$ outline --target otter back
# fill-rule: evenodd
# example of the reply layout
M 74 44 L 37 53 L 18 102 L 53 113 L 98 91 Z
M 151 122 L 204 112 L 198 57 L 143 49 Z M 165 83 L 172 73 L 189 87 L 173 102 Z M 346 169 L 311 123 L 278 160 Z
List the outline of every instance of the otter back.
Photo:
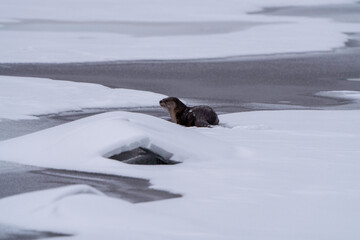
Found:
M 177 116 L 177 123 L 186 126 L 208 127 L 210 125 L 216 125 L 220 122 L 219 121 L 218 117 L 214 110 L 208 106 L 197 106 L 193 107 L 188 107 L 182 111 L 177 113 L 176 118 Z

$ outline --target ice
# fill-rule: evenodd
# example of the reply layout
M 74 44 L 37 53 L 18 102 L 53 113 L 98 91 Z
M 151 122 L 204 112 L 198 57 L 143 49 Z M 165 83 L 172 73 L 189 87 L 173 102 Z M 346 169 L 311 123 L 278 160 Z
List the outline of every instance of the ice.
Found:
M 287 102 L 283 103 L 274 104 L 268 103 L 247 103 L 240 105 L 247 108 L 260 110 L 263 109 L 268 110 L 266 109 L 273 110 L 280 110 L 299 109 L 307 109 L 307 107 L 301 106 L 300 105 L 286 104 L 289 102 Z
M 340 91 L 323 91 L 316 93 L 317 96 L 328 97 L 330 98 L 341 99 L 351 100 L 355 102 L 360 102 L 360 91 L 342 90 Z
M 360 91 L 344 90 L 341 90 L 337 91 L 322 91 L 315 94 L 316 95 L 322 97 L 337 99 L 340 101 L 342 101 L 344 105 L 341 107 L 344 109 L 350 110 L 359 109 L 360 105 Z M 337 109 L 340 107 L 336 106 L 330 106 L 332 107 L 327 107 L 327 109 Z
M 89 194 L 101 196 L 104 196 L 104 194 L 97 190 L 89 186 L 85 185 L 73 185 L 69 187 L 63 187 L 55 189 L 44 191 L 38 191 L 31 194 L 20 194 L 21 197 L 13 198 L 10 197 L 2 199 L 2 203 L 6 205 L 11 205 L 13 204 L 18 206 L 10 211 L 12 212 L 7 212 L 3 208 L 1 212 L 9 217 L 9 218 L 16 217 L 16 218 L 24 214 L 28 213 L 29 209 L 28 210 L 29 206 L 21 205 L 22 201 L 30 202 L 34 203 L 30 204 L 32 208 L 40 210 L 46 207 L 64 199 L 72 196 L 84 194 Z
M 21 77 L 16 77 L 0 76 L 0 118 L 13 119 L 36 119 L 36 115 L 41 115 L 69 111 L 79 111 L 89 108 L 107 108 L 130 107 L 136 107 L 157 106 L 159 100 L 167 96 L 150 92 L 125 89 L 112 89 L 98 84 L 84 83 L 79 83 L 68 81 L 62 81 L 39 78 Z
M 247 13 L 260 10 L 265 7 L 303 5 L 315 5 L 356 2 L 351 0 L 291 1 L 275 0 L 267 1 L 263 0 L 259 1 L 210 1 L 201 0 L 195 1 L 171 1 L 163 0 L 149 1 L 143 0 L 133 1 L 125 0 L 117 1 L 113 0 L 103 1 L 99 0 L 85 1 L 81 0 L 69 1 L 53 1 L 39 0 L 33 1 L 15 0 L 2 0 L 0 6 L 1 24 L 5 26 L 0 32 L 0 62 L 77 62 L 150 59 L 186 59 L 209 58 L 265 54 L 305 52 L 312 51 L 328 51 L 334 48 L 342 47 L 349 37 L 343 32 L 357 32 L 359 28 L 358 23 L 339 23 L 326 19 L 278 16 L 269 16 Z M 138 28 L 137 32 L 151 32 L 151 35 L 134 35 L 125 30 L 110 31 L 106 32 L 106 24 L 111 26 L 124 25 Z M 32 30 L 11 29 L 11 25 L 26 25 L 35 21 L 47 25 L 43 28 L 39 27 Z M 193 32 L 192 23 L 203 24 L 201 34 Z M 83 23 L 84 29 L 77 30 L 68 23 Z M 217 31 L 219 24 L 227 24 L 229 31 Z M 60 31 L 56 29 L 63 23 L 65 27 Z M 162 28 L 159 24 L 166 26 Z
M 41 131 L 11 140 L 2 142 L 0 149 L 0 158 L 21 163 L 46 167 L 79 170 L 93 171 L 97 172 L 101 165 L 105 173 L 119 173 L 119 168 L 126 170 L 135 169 L 126 164 L 118 163 L 107 158 L 113 155 L 140 147 L 149 149 L 162 156 L 165 152 L 174 154 L 171 160 L 180 161 L 185 161 L 189 159 L 201 161 L 214 159 L 232 155 L 233 150 L 231 146 L 183 127 L 161 119 L 146 115 L 126 112 L 112 112 L 91 117 Z M 23 148 L 14 155 L 14 150 L 19 143 Z M 208 151 L 209 147 L 213 151 Z M 51 156 L 47 155 L 51 152 Z M 48 141 L 52 139 L 55 141 Z
M 0 62 L 79 62 L 146 59 L 147 60 L 170 59 L 190 59 L 224 57 L 244 55 L 252 55 L 282 53 L 289 53 L 313 51 L 327 51 L 337 47 L 341 47 L 347 39 L 346 35 L 341 32 L 358 30 L 358 25 L 350 24 L 336 24 L 328 20 L 299 21 L 295 23 L 291 20 L 285 19 L 291 23 L 279 23 L 253 27 L 243 31 L 220 34 L 176 36 L 166 36 L 136 37 L 112 33 L 74 32 L 38 32 L 0 31 L 0 47 L 1 51 Z
M 0 206 L 1 212 L 0 221 L 4 221 L 4 216 L 13 216 L 9 218 L 5 221 L 19 226 L 19 221 L 26 224 L 33 229 L 41 230 L 44 227 L 39 227 L 39 223 L 54 232 L 64 231 L 70 235 L 74 234 L 76 239 L 97 239 L 101 238 L 110 239 L 116 239 L 120 238 L 131 239 L 145 239 L 149 238 L 167 236 L 173 239 L 180 239 L 184 237 L 193 235 L 197 236 L 193 232 L 189 235 L 189 229 L 195 232 L 198 231 L 195 226 L 190 225 L 193 224 L 185 219 L 173 221 L 171 214 L 167 214 L 152 208 L 151 206 L 137 204 L 135 205 L 116 199 L 105 196 L 88 186 L 77 185 L 30 193 L 2 199 Z M 32 222 L 26 217 L 32 215 Z M 179 230 L 174 231 L 175 224 Z M 35 198 L 39 202 L 33 203 Z M 11 208 L 18 209 L 12 212 Z M 185 229 L 185 233 L 180 231 Z M 77 229 L 72 228 L 76 225 Z M 88 231 L 83 232 L 84 228 Z
M 32 215 L 36 219 L 40 218 L 45 219 L 53 218 L 58 216 L 58 209 L 57 205 L 66 199 L 79 195 L 83 196 L 83 195 L 106 196 L 98 190 L 86 185 L 71 185 L 73 186 L 62 187 L 54 189 L 43 191 L 38 191 L 30 193 L 26 193 L 18 195 L 15 197 L 9 197 L 1 199 L 2 205 L 1 203 L 0 209 L 2 218 L 0 220 L 2 222 L 6 221 L 8 223 L 15 225 L 19 225 L 19 222 L 23 222 L 23 218 L 27 219 L 27 216 Z M 38 230 L 35 226 L 32 230 Z
M 346 79 L 349 81 L 360 81 L 360 78 L 349 78 L 351 79 Z
M 154 187 L 183 194 L 183 198 L 138 204 L 130 204 L 121 200 L 95 194 L 64 194 L 64 188 L 19 195 L 0 200 L 0 222 L 37 230 L 74 234 L 71 239 L 149 239 L 238 239 L 240 235 L 245 239 L 335 239 L 358 239 L 360 235 L 358 224 L 360 220 L 360 210 L 358 202 L 360 195 L 359 159 L 360 153 L 360 111 L 289 110 L 249 112 L 219 115 L 222 126 L 211 128 L 186 128 L 164 120 L 142 114 L 122 112 L 105 113 L 69 123 L 22 137 L 0 142 L 0 159 L 32 165 L 149 178 Z M 173 159 L 183 162 L 177 165 L 139 166 L 125 164 L 105 158 L 111 153 L 116 153 L 140 146 L 154 149 L 162 149 L 174 154 Z M 29 201 L 40 197 L 42 202 Z
M 150 1 L 144 0 L 76 0 L 49 1 L 45 0 L 33 0 L 30 2 L 26 0 L 1 0 L 0 15 L 2 19 L 24 19 L 78 21 L 142 21 L 149 22 L 154 21 L 158 22 L 191 21 L 201 21 L 235 19 L 242 17 L 248 12 L 259 10 L 264 7 L 299 6 L 307 6 L 348 3 L 353 3 L 357 0 L 320 0 L 314 1 L 308 0 L 304 1 L 268 0 L 255 0 L 257 1 L 245 0 L 239 2 L 235 0 L 228 0 L 220 2 L 213 0 L 198 0 L 194 1 L 188 0 L 181 1 L 171 0 L 154 0 Z M 77 10 L 82 8 L 82 12 Z
M 14 225 L 22 228 L 71 234 L 70 239 L 211 239 L 236 240 L 240 238 L 259 240 L 281 240 L 298 239 L 317 240 L 360 239 L 360 209 L 359 205 L 360 191 L 359 159 L 360 153 L 360 111 L 322 111 L 298 110 L 294 111 L 264 111 L 219 115 L 221 125 L 211 128 L 186 128 L 164 120 L 142 114 L 123 112 L 114 112 L 97 115 L 20 137 L 0 142 L 0 160 L 51 168 L 103 173 L 151 179 L 152 187 L 182 193 L 182 198 L 138 204 L 133 204 L 106 196 L 90 186 L 78 185 L 28 193 L 0 199 L 0 223 Z M 88 32 L 46 30 L 32 31 L 13 31 L 0 29 L 0 62 L 59 62 L 152 59 L 206 58 L 256 54 L 315 51 L 326 51 L 343 45 L 347 38 L 343 32 L 358 32 L 358 24 L 338 23 L 329 20 L 294 17 L 273 17 L 246 14 L 264 7 L 345 3 L 355 1 L 331 0 L 291 2 L 282 0 L 260 1 L 187 1 L 159 0 L 155 1 L 75 0 L 52 1 L 40 0 L 2 0 L 0 4 L 1 25 L 22 24 L 36 20 L 51 23 L 55 21 L 91 23 L 128 23 L 142 25 L 157 23 L 201 22 L 207 24 L 229 22 L 252 23 L 247 27 L 226 33 L 209 31 L 201 35 L 161 33 L 149 36 L 137 36 L 93 30 Z M 0 77 L 0 118 L 15 119 L 34 119 L 37 115 L 89 108 L 101 108 L 157 105 L 163 95 L 122 89 L 112 89 L 93 84 L 85 84 L 34 78 Z M 163 166 L 139 166 L 126 164 L 107 158 L 113 155 L 139 147 L 150 149 L 160 155 L 169 154 L 180 164 Z M 359 101 L 359 91 L 318 92 L 319 96 Z

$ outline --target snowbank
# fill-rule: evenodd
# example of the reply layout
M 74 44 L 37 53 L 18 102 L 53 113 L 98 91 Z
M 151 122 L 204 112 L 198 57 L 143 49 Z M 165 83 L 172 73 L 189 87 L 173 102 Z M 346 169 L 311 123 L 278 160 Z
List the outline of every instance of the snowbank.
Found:
M 330 20 L 295 17 L 257 15 L 248 13 L 266 7 L 300 5 L 317 5 L 339 3 L 351 3 L 356 2 L 351 0 L 293 1 L 275 0 L 267 1 L 263 0 L 253 1 L 207 1 L 203 0 L 193 1 L 171 1 L 165 0 L 149 1 L 143 0 L 131 1 L 127 0 L 55 1 L 37 0 L 33 1 L 17 0 L 3 0 L 0 4 L 0 14 L 4 31 L 0 27 L 0 62 L 76 62 L 122 60 L 151 59 L 186 59 L 223 57 L 245 55 L 316 51 L 324 51 L 343 46 L 347 39 L 345 32 L 356 32 L 359 28 L 359 24 L 343 23 L 337 23 Z M 112 26 L 118 24 L 119 29 L 137 28 L 140 32 L 159 32 L 151 36 L 133 36 L 125 30 L 116 33 L 106 32 L 106 27 L 100 26 L 96 23 L 108 24 Z M 76 30 L 68 24 L 74 22 L 86 24 L 85 30 Z M 206 25 L 195 31 L 185 31 L 192 27 L 193 23 L 202 23 Z M 35 23 L 39 24 L 31 30 L 25 27 Z M 223 25 L 220 29 L 230 29 L 218 32 L 218 24 Z M 68 23 L 66 27 L 61 23 Z M 13 29 L 12 26 L 21 26 Z M 238 24 L 243 25 L 239 29 Z
M 129 107 L 137 107 L 158 106 L 158 101 L 166 96 L 150 92 L 125 89 L 112 89 L 98 84 L 84 83 L 79 83 L 68 81 L 62 81 L 39 78 L 0 76 L 0 118 L 13 119 L 36 119 L 35 115 L 41 115 L 69 111 L 80 111 L 87 108 L 106 108 Z
M 353 91 L 347 90 L 343 90 L 341 91 L 324 91 L 316 93 L 317 96 L 327 97 L 331 98 L 344 99 L 351 100 L 356 102 L 360 102 L 360 91 Z
M 349 81 L 360 81 L 360 78 L 352 78 L 350 79 L 346 79 Z
M 121 112 L 106 113 L 69 123 L 22 137 L 0 142 L 0 159 L 40 166 L 117 174 L 151 179 L 154 187 L 182 193 L 184 197 L 176 199 L 140 204 L 132 204 L 97 194 L 80 194 L 77 186 L 30 193 L 11 197 L 0 200 L 0 222 L 40 230 L 56 231 L 75 234 L 72 239 L 118 239 L 122 237 L 128 239 L 236 239 L 240 236 L 245 239 L 315 239 L 358 239 L 360 235 L 358 224 L 360 220 L 359 207 L 360 187 L 359 164 L 360 148 L 360 111 L 263 111 L 220 115 L 220 122 L 228 127 L 200 128 L 187 128 L 153 117 L 141 114 Z M 181 164 L 166 166 L 142 166 L 130 165 L 106 159 L 108 154 L 127 150 L 141 146 L 173 153 L 174 160 L 180 160 Z M 41 202 L 28 200 L 41 198 Z M 19 206 L 19 211 L 11 212 Z
M 189 128 L 183 127 L 161 119 L 143 114 L 124 112 L 112 112 L 93 116 L 14 139 L 2 142 L 0 146 L 0 159 L 33 165 L 54 168 L 79 170 L 117 174 L 124 174 L 128 171 L 140 171 L 137 176 L 143 176 L 142 171 L 147 171 L 149 166 L 139 167 L 117 162 L 106 158 L 115 154 L 141 147 L 150 149 L 156 153 L 162 155 L 171 153 L 173 160 L 183 162 L 190 159 L 202 162 L 224 157 L 234 156 L 234 150 L 232 146 L 198 133 Z M 15 146 L 21 144 L 21 150 L 14 155 Z M 51 152 L 51 156 L 47 155 Z
M 114 21 L 173 22 L 178 21 L 189 22 L 193 21 L 226 20 L 237 19 L 242 16 L 247 12 L 260 10 L 264 7 L 299 6 L 307 6 L 348 3 L 353 3 L 357 0 L 320 0 L 314 1 L 310 0 L 298 1 L 293 0 L 289 1 L 283 0 L 246 0 L 240 1 L 228 0 L 220 2 L 215 0 L 185 0 L 181 1 L 173 0 L 159 0 L 155 1 L 141 0 L 75 0 L 50 1 L 44 0 L 33 0 L 30 2 L 27 0 L 1 0 L 0 15 L 2 19 L 16 19 L 20 20 L 25 19 L 48 20 L 69 21 Z
M 26 32 L 26 38 L 23 32 L 15 31 L 0 31 L 0 43 L 1 54 L 0 62 L 76 62 L 99 61 L 130 60 L 191 59 L 224 57 L 246 55 L 304 52 L 311 51 L 326 51 L 343 45 L 348 37 L 341 32 L 352 32 L 357 30 L 359 26 L 350 24 L 336 24 L 328 20 L 300 20 L 295 23 L 288 19 L 282 19 L 291 23 L 268 24 L 251 28 L 243 31 L 220 34 L 177 36 L 136 37 L 112 33 L 62 32 Z

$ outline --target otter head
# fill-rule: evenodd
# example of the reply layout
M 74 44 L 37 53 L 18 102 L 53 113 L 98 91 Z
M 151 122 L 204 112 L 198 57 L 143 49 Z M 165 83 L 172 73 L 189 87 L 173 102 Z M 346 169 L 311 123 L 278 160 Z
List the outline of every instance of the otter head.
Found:
M 181 111 L 186 108 L 186 105 L 179 100 L 178 98 L 174 97 L 167 97 L 169 98 L 165 98 L 160 101 L 159 102 L 160 106 L 168 110 L 169 113 L 173 121 L 176 123 L 178 122 L 176 117 L 177 113 Z
M 178 98 L 173 97 L 170 97 L 162 99 L 159 103 L 161 107 L 166 108 L 168 110 L 174 110 L 177 106 L 177 102 L 180 101 Z

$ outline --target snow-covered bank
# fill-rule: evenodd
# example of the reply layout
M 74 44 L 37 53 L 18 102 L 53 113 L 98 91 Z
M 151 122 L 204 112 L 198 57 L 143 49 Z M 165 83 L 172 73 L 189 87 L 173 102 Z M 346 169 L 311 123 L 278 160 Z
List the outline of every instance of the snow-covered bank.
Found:
M 115 112 L 98 115 L 0 143 L 0 159 L 4 160 L 49 167 L 80 170 L 149 178 L 156 188 L 171 190 L 184 194 L 183 198 L 135 205 L 97 194 L 83 194 L 83 191 L 95 193 L 84 186 L 77 186 L 19 195 L 0 200 L 0 222 L 40 230 L 58 231 L 73 234 L 73 239 L 117 239 L 121 237 L 133 239 L 237 239 L 241 236 L 245 239 L 334 239 L 344 238 L 354 240 L 360 238 L 360 232 L 357 224 L 360 220 L 359 208 L 360 188 L 359 164 L 360 150 L 360 110 L 348 111 L 272 111 L 252 112 L 221 115 L 219 120 L 228 127 L 202 128 L 185 128 L 155 117 L 135 113 Z M 169 166 L 143 166 L 129 165 L 107 159 L 106 156 L 139 146 L 148 147 L 162 154 L 170 152 L 174 154 L 173 159 L 182 161 L 181 164 Z M 39 198 L 42 202 L 28 201 Z M 20 209 L 15 212 L 10 209 Z
M 360 102 L 360 91 L 353 91 L 347 90 L 343 90 L 341 91 L 323 91 L 316 94 L 318 96 L 333 98 L 350 100 L 358 102 Z
M 35 0 L 2 0 L 1 3 L 0 13 L 1 19 L 19 19 L 53 20 L 66 21 L 140 21 L 149 22 L 154 21 L 158 22 L 179 21 L 198 21 L 239 19 L 247 12 L 260 10 L 264 7 L 299 6 L 307 6 L 348 3 L 358 2 L 355 0 L 305 0 L 301 1 L 289 0 L 257 0 L 253 1 L 245 0 L 241 1 L 227 0 L 221 2 L 214 0 L 185 0 L 181 1 L 173 0 L 104 0 L 63 0 L 59 1 Z
M 70 1 L 53 1 L 39 0 L 33 1 L 15 0 L 5 0 L 0 2 L 0 14 L 5 30 L 0 29 L 0 62 L 76 62 L 122 60 L 149 59 L 179 59 L 212 58 L 245 55 L 316 51 L 324 51 L 343 46 L 347 39 L 345 32 L 357 32 L 359 28 L 359 23 L 337 23 L 327 19 L 317 19 L 297 17 L 269 16 L 247 13 L 260 10 L 264 7 L 304 5 L 322 5 L 338 3 L 353 3 L 353 0 L 291 1 L 275 0 L 268 1 L 262 0 L 254 1 L 250 0 L 242 1 L 207 1 L 203 0 L 193 1 L 169 1 L 165 0 L 155 1 L 138 0 L 134 1 L 123 0 L 119 1 L 112 0 L 104 1 L 100 0 L 84 1 L 80 0 Z M 152 32 L 151 29 L 156 29 L 157 35 L 147 36 L 134 36 L 126 31 L 120 30 L 116 33 L 107 32 L 103 26 L 107 23 L 111 25 L 127 25 L 128 28 L 135 27 L 144 32 Z M 36 20 L 40 25 L 32 30 L 11 30 L 11 24 L 26 25 Z M 201 34 L 194 34 L 186 30 L 193 22 L 202 23 Z M 77 31 L 70 27 L 72 22 L 82 22 L 87 26 L 84 31 Z M 219 24 L 225 24 L 226 31 L 214 31 Z M 239 24 L 246 27 L 241 28 L 233 27 Z M 180 23 L 188 23 L 188 27 Z M 46 27 L 41 29 L 41 23 Z M 155 24 L 164 24 L 162 27 Z
M 318 51 L 327 51 L 337 47 L 341 47 L 347 39 L 346 35 L 340 32 L 356 31 L 360 26 L 349 24 L 335 24 L 328 20 L 303 20 L 296 23 L 281 23 L 258 26 L 243 31 L 219 34 L 185 36 L 137 37 L 112 33 L 103 33 L 45 32 L 22 32 L 0 31 L 0 42 L 1 54 L 0 62 L 78 62 L 97 61 L 130 60 L 189 59 L 226 57 L 232 56 L 303 52 Z
M 103 173 L 118 173 L 117 166 L 119 166 L 117 162 L 106 158 L 112 155 L 139 147 L 149 148 L 161 155 L 171 153 L 175 161 L 184 161 L 189 158 L 193 159 L 197 159 L 203 163 L 205 157 L 208 162 L 214 158 L 226 157 L 225 153 L 232 157 L 235 151 L 233 147 L 198 133 L 189 128 L 185 128 L 167 121 L 146 115 L 127 112 L 111 112 L 86 118 L 17 138 L 21 143 L 14 143 L 17 141 L 4 141 L 0 147 L 2 160 L 9 160 L 7 153 L 12 153 L 16 144 L 20 144 L 23 148 L 13 160 L 20 163 L 29 164 L 27 160 L 30 156 L 24 157 L 29 154 L 33 155 L 34 165 L 46 167 L 68 169 L 69 165 L 74 170 L 96 171 L 100 168 L 106 171 Z M 135 167 L 131 165 L 121 164 L 124 171 L 138 170 L 146 170 L 150 167 Z M 51 161 L 46 153 L 50 148 L 52 149 Z M 56 146 L 48 139 L 53 139 L 57 142 Z M 138 176 L 144 176 L 141 171 Z M 68 134 L 72 132 L 78 132 L 75 134 Z M 212 151 L 206 151 L 209 147 Z
M 345 105 L 343 105 L 344 108 L 342 109 L 350 109 L 348 110 L 355 109 L 359 109 L 360 105 L 360 91 L 342 90 L 340 91 L 322 91 L 315 94 L 317 96 L 328 98 L 338 99 L 344 101 L 349 102 Z M 331 110 L 331 108 L 335 109 L 339 107 L 337 106 L 333 106 L 335 107 L 330 107 Z
M 106 108 L 129 107 L 137 107 L 158 106 L 158 101 L 164 97 L 163 95 L 150 92 L 125 89 L 113 89 L 97 84 L 83 83 L 79 83 L 68 81 L 62 81 L 39 78 L 0 76 L 0 118 L 13 119 L 36 119 L 35 115 L 39 115 L 69 111 L 78 111 L 88 108 Z

